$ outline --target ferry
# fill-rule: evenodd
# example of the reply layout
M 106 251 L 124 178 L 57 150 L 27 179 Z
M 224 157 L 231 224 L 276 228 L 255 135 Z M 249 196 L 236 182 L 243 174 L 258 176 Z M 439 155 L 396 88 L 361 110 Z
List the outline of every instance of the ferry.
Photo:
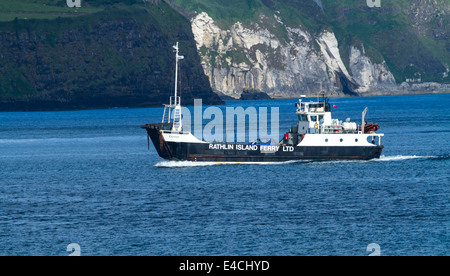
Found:
M 361 124 L 347 120 L 343 121 L 332 118 L 331 105 L 324 94 L 315 101 L 309 100 L 303 94 L 295 105 L 295 110 L 298 120 L 283 136 L 279 142 L 263 143 L 259 140 L 252 143 L 220 143 L 203 141 L 194 136 L 191 132 L 184 130 L 182 122 L 181 100 L 177 93 L 178 62 L 185 57 L 179 55 L 179 47 L 178 43 L 173 47 L 176 53 L 175 84 L 174 96 L 170 97 L 169 104 L 165 104 L 162 121 L 158 123 L 151 123 L 140 127 L 147 131 L 148 142 L 151 140 L 159 156 L 164 159 L 169 160 L 200 162 L 238 163 L 252 163 L 281 162 L 300 160 L 315 160 L 346 159 L 367 160 L 380 158 L 384 146 L 381 145 L 381 138 L 384 134 L 377 133 L 380 127 L 377 123 L 366 123 L 365 118 L 369 108 L 362 110 Z

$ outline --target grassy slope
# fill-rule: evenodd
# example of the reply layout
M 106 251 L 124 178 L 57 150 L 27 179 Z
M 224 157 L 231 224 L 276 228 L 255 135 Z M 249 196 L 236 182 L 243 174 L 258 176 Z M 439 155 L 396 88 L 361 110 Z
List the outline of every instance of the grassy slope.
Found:
M 103 92 L 113 96 L 132 94 L 153 96 L 162 93 L 166 96 L 165 89 L 171 87 L 172 78 L 171 49 L 166 47 L 179 40 L 183 47 L 182 53 L 187 57 L 183 63 L 193 69 L 183 71 L 182 79 L 187 93 L 205 93 L 207 97 L 210 90 L 209 84 L 199 64 L 194 42 L 189 34 L 190 30 L 188 21 L 164 3 L 160 5 L 142 4 L 128 5 L 124 3 L 109 5 L 110 1 L 98 1 L 90 0 L 91 7 L 83 5 L 80 11 L 87 9 L 98 9 L 98 11 L 72 16 L 51 19 L 55 14 L 50 14 L 46 20 L 31 19 L 25 20 L 16 19 L 8 22 L 0 22 L 0 32 L 16 33 L 17 42 L 5 46 L 0 44 L 0 100 L 31 100 L 42 95 L 50 99 L 65 99 L 76 96 L 84 99 L 91 97 L 87 93 L 100 97 Z M 140 38 L 133 39 L 133 56 L 131 57 L 128 50 L 119 50 L 118 45 L 126 45 L 130 33 L 123 30 L 124 25 L 117 29 L 109 28 L 107 24 L 116 24 L 131 24 L 134 34 L 140 34 Z M 36 4 L 30 2 L 54 2 L 49 0 L 17 0 L 24 5 L 13 6 L 21 10 Z M 54 81 L 45 87 L 38 87 L 36 83 L 45 83 L 45 74 Z M 28 35 L 35 36 L 37 40 L 27 40 Z M 75 39 L 66 36 L 78 36 L 82 39 Z M 154 72 L 159 72 L 159 78 L 154 77 Z M 185 95 L 188 99 L 194 95 Z
M 420 35 L 411 27 L 413 23 L 408 8 L 411 1 L 402 0 L 389 2 L 384 1 L 381 8 L 370 9 L 362 1 L 352 0 L 335 1 L 329 0 L 322 0 L 328 18 L 333 18 L 330 22 L 338 37 L 344 45 L 341 45 L 341 51 L 344 57 L 348 56 L 347 47 L 351 42 L 362 42 L 365 46 L 367 53 L 374 61 L 379 62 L 383 57 L 399 83 L 407 78 L 417 78 L 417 72 L 421 75 L 422 81 L 450 82 L 449 78 L 443 79 L 442 74 L 445 70 L 445 65 L 450 66 L 450 57 L 444 42 L 436 40 L 427 36 Z M 435 26 L 429 26 L 430 30 Z
M 193 14 L 202 12 L 206 12 L 223 28 L 228 28 L 237 21 L 244 23 L 249 23 L 258 19 L 258 17 L 264 6 L 260 0 L 188 0 L 190 1 L 182 0 L 167 0 L 167 2 L 172 2 L 177 6 Z
M 81 8 L 69 8 L 66 0 L 0 0 L 0 22 L 5 22 L 14 20 L 15 18 L 20 19 L 54 19 L 60 17 L 75 17 L 77 16 L 95 13 L 102 11 L 107 7 L 114 5 L 124 5 L 128 6 L 143 2 L 140 0 L 81 0 Z
M 63 48 L 59 46 L 57 41 L 61 39 L 63 31 L 69 29 L 77 29 L 81 27 L 87 29 L 100 20 L 116 16 L 125 16 L 121 10 L 109 15 L 102 13 L 104 7 L 98 8 L 98 12 L 84 13 L 84 6 L 76 17 L 65 14 L 66 9 L 51 4 L 57 1 L 45 0 L 14 0 L 15 4 L 7 3 L 11 0 L 4 0 L 0 7 L 18 11 L 43 12 L 37 17 L 24 19 L 17 18 L 0 24 L 0 31 L 12 31 L 18 34 L 32 32 L 39 37 L 45 35 L 45 42 L 37 45 L 40 53 L 44 53 L 40 62 L 59 72 L 64 71 L 68 66 L 84 68 L 82 70 L 71 70 L 71 73 L 66 75 L 66 82 L 58 89 L 65 90 L 77 90 L 82 83 L 76 79 L 86 79 L 86 75 L 99 75 L 106 84 L 111 77 L 120 75 L 128 69 L 126 60 L 114 51 L 109 50 L 113 47 L 102 42 L 96 43 L 86 43 L 88 49 L 92 52 L 99 52 L 109 56 L 109 68 L 120 68 L 118 72 L 105 71 L 106 67 L 95 64 L 96 60 L 90 60 L 91 66 L 85 66 L 86 59 L 84 55 L 74 54 L 77 49 L 72 49 L 70 45 Z M 34 87 L 33 80 L 36 76 L 34 69 L 36 61 L 32 55 L 22 57 L 20 62 L 7 58 L 2 60 L 0 67 L 0 100 L 13 99 L 27 99 L 39 95 L 39 89 Z M 5 54 L 10 51 L 15 52 L 19 49 L 6 49 L 0 45 L 0 52 Z M 29 13 L 18 13 L 17 15 L 29 16 Z
M 4 22 L 14 20 L 15 18 L 22 19 L 53 19 L 59 17 L 72 17 L 82 15 L 88 13 L 94 13 L 104 10 L 104 5 L 95 1 L 86 1 L 82 2 L 82 8 L 69 8 L 64 0 L 1 0 L 0 5 L 0 21 Z

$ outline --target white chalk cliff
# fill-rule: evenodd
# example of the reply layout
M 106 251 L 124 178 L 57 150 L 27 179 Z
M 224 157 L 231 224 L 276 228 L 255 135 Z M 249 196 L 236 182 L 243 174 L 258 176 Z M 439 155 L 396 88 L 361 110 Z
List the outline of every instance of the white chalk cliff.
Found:
M 209 77 L 212 88 L 216 92 L 238 98 L 244 89 L 251 89 L 264 92 L 273 97 L 297 97 L 302 94 L 309 95 L 317 95 L 320 91 L 324 91 L 331 95 L 343 95 L 386 94 L 390 91 L 409 88 L 407 84 L 398 85 L 385 62 L 375 63 L 365 53 L 364 45 L 352 46 L 348 49 L 348 60 L 346 65 L 341 57 L 338 42 L 334 33 L 329 30 L 314 36 L 305 29 L 285 26 L 282 20 L 275 13 L 274 18 L 269 19 L 261 15 L 258 22 L 254 22 L 247 26 L 239 22 L 235 23 L 228 29 L 221 29 L 207 13 L 201 12 L 191 19 L 192 29 L 205 74 Z M 267 26 L 268 22 L 272 24 L 280 24 L 272 29 L 282 26 L 286 34 L 273 33 L 263 26 Z

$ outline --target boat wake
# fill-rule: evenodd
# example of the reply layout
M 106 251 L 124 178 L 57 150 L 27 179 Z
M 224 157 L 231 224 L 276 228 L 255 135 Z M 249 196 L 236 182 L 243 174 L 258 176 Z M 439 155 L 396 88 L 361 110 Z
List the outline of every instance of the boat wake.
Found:
M 154 165 L 155 167 L 164 168 L 174 168 L 193 167 L 198 167 L 211 166 L 220 165 L 220 163 L 210 162 L 201 162 L 183 161 L 161 161 Z
M 195 167 L 215 166 L 228 165 L 281 165 L 293 163 L 301 162 L 301 160 L 295 160 L 295 161 L 273 162 L 203 162 L 181 161 L 161 161 L 154 165 L 155 167 L 166 168 L 172 168 Z
M 181 161 L 161 161 L 154 165 L 155 167 L 166 168 L 172 168 L 195 167 L 215 166 L 228 165 L 274 165 L 299 164 L 311 164 L 318 163 L 322 164 L 329 163 L 349 163 L 372 162 L 391 162 L 413 160 L 450 160 L 450 155 L 434 156 L 401 155 L 390 156 L 386 156 L 382 155 L 379 159 L 374 159 L 366 161 L 360 160 L 298 160 L 279 162 L 203 162 Z
M 433 159 L 439 157 L 437 156 L 425 156 L 407 155 L 402 155 L 390 156 L 386 156 L 382 155 L 379 159 L 374 159 L 370 161 L 384 162 L 397 161 L 402 161 L 416 159 Z

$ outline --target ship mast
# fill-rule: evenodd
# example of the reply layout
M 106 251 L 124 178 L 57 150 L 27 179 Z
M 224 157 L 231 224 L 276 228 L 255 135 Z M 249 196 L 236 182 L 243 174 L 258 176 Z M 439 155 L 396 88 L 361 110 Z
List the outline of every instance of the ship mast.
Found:
M 167 123 L 171 123 L 171 109 L 174 109 L 173 113 L 172 130 L 178 132 L 182 131 L 182 124 L 181 115 L 182 117 L 181 111 L 180 98 L 178 95 L 178 61 L 184 59 L 184 56 L 180 56 L 179 53 L 179 46 L 178 42 L 172 47 L 175 51 L 176 55 L 175 56 L 176 63 L 175 70 L 175 79 L 174 96 L 171 96 L 169 105 L 164 105 L 165 107 L 162 122 L 164 123 L 166 111 L 167 108 L 168 112 L 168 116 Z
M 172 47 L 175 49 L 176 53 L 176 59 L 175 78 L 175 82 L 174 103 L 174 107 L 175 105 L 174 111 L 173 126 L 172 131 L 182 131 L 181 110 L 180 99 L 181 98 L 177 96 L 177 92 L 178 86 L 177 88 L 178 82 L 178 60 L 180 60 L 184 59 L 184 56 L 180 56 L 179 53 L 179 46 L 178 42 Z
M 178 75 L 178 61 L 179 59 L 183 59 L 185 57 L 179 56 L 179 46 L 178 42 L 172 47 L 175 49 L 176 53 L 176 58 L 175 75 L 175 82 L 174 99 L 174 105 L 177 106 L 177 93 Z

